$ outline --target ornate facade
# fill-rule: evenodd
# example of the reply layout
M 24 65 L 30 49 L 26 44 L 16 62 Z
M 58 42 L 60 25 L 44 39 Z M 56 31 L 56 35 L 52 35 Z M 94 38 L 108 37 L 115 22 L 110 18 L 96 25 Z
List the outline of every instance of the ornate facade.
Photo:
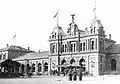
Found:
M 85 72 L 86 71 L 93 75 L 97 75 L 108 74 L 112 72 L 113 70 L 115 71 L 119 71 L 120 69 L 117 68 L 119 61 L 117 61 L 119 56 L 119 52 L 115 50 L 116 49 L 115 45 L 116 47 L 115 41 L 111 39 L 111 35 L 110 34 L 108 39 L 105 34 L 104 28 L 100 20 L 99 20 L 95 17 L 91 22 L 90 26 L 88 27 L 84 30 L 80 30 L 80 29 L 76 23 L 75 25 L 74 19 L 74 15 L 72 15 L 72 21 L 68 26 L 67 32 L 65 33 L 62 29 L 62 27 L 58 26 L 55 27 L 49 38 L 50 50 L 49 57 L 50 65 L 50 70 L 58 70 L 58 67 L 57 67 L 59 59 L 58 56 L 58 52 L 59 50 L 60 58 L 60 65 L 73 65 L 80 66 L 81 59 L 82 60 L 84 60 L 83 66 Z M 120 49 L 119 45 L 118 47 L 117 45 L 118 49 Z M 117 57 L 115 56 L 118 55 Z M 61 70 L 62 72 L 62 67 Z M 58 47 L 59 45 L 59 49 Z M 114 46 L 114 50 L 113 49 Z M 116 51 L 116 53 L 114 52 Z

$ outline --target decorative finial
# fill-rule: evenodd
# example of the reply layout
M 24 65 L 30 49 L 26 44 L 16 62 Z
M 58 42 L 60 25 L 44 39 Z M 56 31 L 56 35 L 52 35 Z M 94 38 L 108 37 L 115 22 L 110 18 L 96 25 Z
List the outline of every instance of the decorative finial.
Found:
M 74 23 L 74 18 L 75 14 L 71 14 L 72 18 L 72 22 Z

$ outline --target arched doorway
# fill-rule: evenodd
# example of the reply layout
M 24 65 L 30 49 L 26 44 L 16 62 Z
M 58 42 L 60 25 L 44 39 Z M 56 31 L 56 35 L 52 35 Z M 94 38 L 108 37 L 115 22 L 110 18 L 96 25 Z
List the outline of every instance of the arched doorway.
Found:
M 86 70 L 85 65 L 85 59 L 82 58 L 84 57 L 82 57 L 79 62 L 79 64 L 82 68 L 84 72 Z
M 44 64 L 44 70 L 45 72 L 48 71 L 48 63 L 46 61 Z
M 111 70 L 116 70 L 116 61 L 117 60 L 113 59 L 111 61 Z
M 42 70 L 42 64 L 40 62 L 38 65 L 38 72 L 41 72 Z
M 67 62 L 66 61 L 64 58 L 61 62 L 61 65 L 63 65 Z M 61 72 L 64 72 L 65 68 L 66 67 L 61 67 Z

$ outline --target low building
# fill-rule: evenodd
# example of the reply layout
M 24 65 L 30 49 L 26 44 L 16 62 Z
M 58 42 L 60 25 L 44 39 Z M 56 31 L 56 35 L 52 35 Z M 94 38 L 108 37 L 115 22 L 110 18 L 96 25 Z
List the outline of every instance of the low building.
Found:
M 44 75 L 48 75 L 48 66 L 49 60 L 48 62 L 49 56 L 48 58 L 49 51 L 45 51 L 41 52 L 32 52 L 21 56 L 17 58 L 13 59 L 13 61 L 16 61 L 24 65 L 25 67 L 28 63 L 30 67 L 31 65 L 32 69 L 33 74 L 37 75 L 38 74 Z
M 4 48 L 0 49 L 0 62 L 1 62 L 7 59 L 13 59 L 19 57 L 19 56 L 24 55 L 28 53 L 33 52 L 33 50 L 32 52 L 28 46 L 28 49 L 22 48 L 24 47 L 11 45 L 10 46 L 8 45 Z

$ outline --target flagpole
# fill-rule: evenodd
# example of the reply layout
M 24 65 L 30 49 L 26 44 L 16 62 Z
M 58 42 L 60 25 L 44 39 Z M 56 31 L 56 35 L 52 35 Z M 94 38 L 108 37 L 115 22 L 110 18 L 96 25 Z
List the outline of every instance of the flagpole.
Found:
M 59 10 L 57 10 L 58 14 L 57 15 L 57 28 L 59 25 Z
M 95 5 L 94 10 L 94 12 L 95 16 L 94 16 L 96 20 L 96 0 L 94 2 Z
M 13 38 L 14 44 L 12 45 L 16 46 L 16 32 Z
M 60 63 L 60 46 L 59 39 L 60 41 L 59 36 L 60 38 L 59 31 L 59 10 L 57 10 L 57 14 L 58 12 L 57 17 L 57 24 L 58 36 L 58 76 L 60 76 L 60 65 L 59 67 Z

